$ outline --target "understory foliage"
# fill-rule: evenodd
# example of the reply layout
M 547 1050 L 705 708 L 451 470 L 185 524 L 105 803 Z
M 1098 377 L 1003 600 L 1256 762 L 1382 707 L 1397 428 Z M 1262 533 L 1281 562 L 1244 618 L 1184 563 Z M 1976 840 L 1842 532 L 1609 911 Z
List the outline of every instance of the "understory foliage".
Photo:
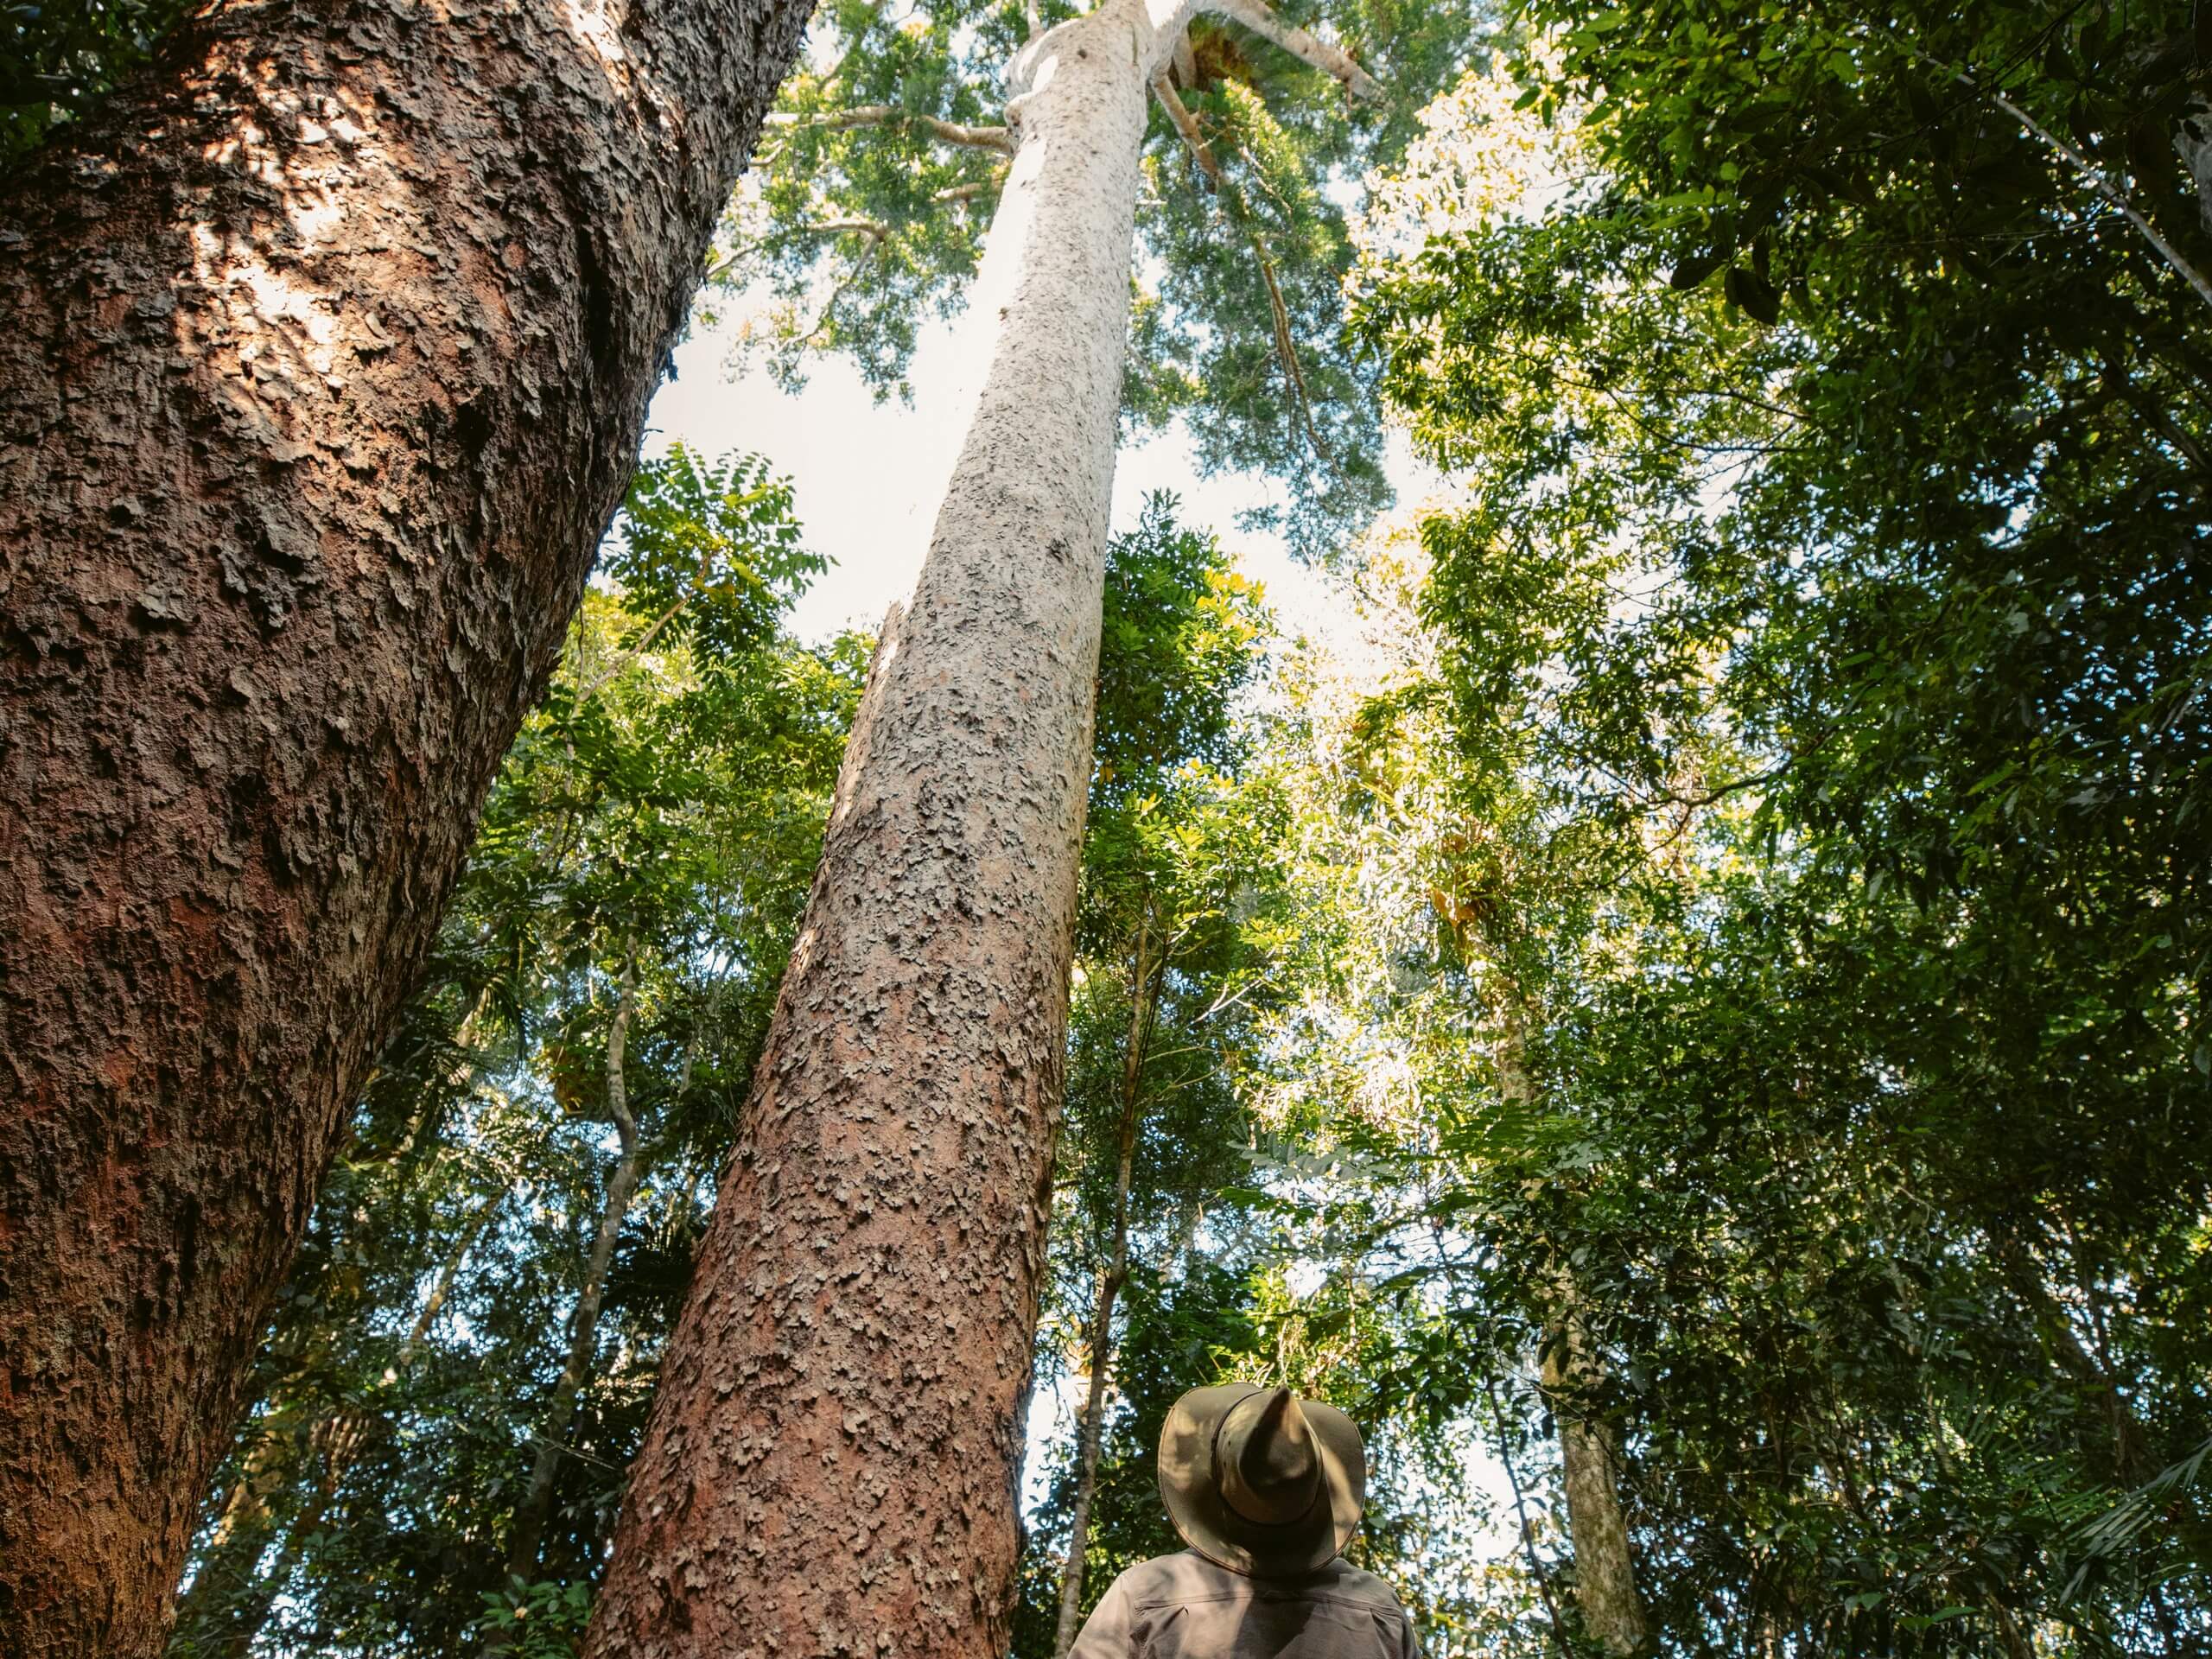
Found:
M 1465 1381 L 1487 1370 L 1509 1396 L 1504 1446 L 1541 1463 L 1547 1421 L 1581 1414 L 1613 1426 L 1642 1600 L 1669 1651 L 2199 1653 L 2212 1638 L 2212 1516 L 2202 1473 L 2212 1427 L 2212 1140 L 2206 876 L 2212 308 L 2196 286 L 2212 246 L 2190 168 L 2205 68 L 2187 8 L 1986 4 L 1871 15 L 1844 7 L 1604 9 L 1536 0 L 1526 55 L 1499 94 L 1472 87 L 1402 198 L 1432 217 L 1370 264 L 1357 321 L 1421 447 L 1456 480 L 1395 583 L 1418 651 L 1345 720 L 1343 810 L 1370 816 L 1404 873 L 1363 936 L 1377 950 L 1394 917 L 1404 991 L 1382 995 L 1416 1109 L 1338 1113 L 1344 1144 L 1377 1160 L 1371 1195 L 1325 1194 L 1317 1210 L 1403 1266 L 1345 1280 L 1344 1305 L 1389 1313 L 1402 1402 L 1430 1413 L 1489 1409 Z M 1603 1357 L 1579 1388 L 1531 1386 L 1566 1300 Z M 1567 1623 L 1577 1602 L 1571 1538 L 1545 1570 Z
M 125 76 L 147 64 L 162 36 L 188 10 L 182 0 L 77 0 L 53 4 L 50 0 L 5 0 L 0 6 L 0 174 L 3 174 L 58 124 L 77 118 Z

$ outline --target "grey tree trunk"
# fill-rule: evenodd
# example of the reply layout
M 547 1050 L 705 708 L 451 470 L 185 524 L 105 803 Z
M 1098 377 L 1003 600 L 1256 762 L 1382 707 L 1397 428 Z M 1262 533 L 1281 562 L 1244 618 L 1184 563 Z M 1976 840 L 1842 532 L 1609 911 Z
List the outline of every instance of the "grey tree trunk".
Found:
M 1589 1395 L 1604 1380 L 1604 1365 L 1589 1338 L 1579 1287 L 1567 1264 L 1555 1261 L 1546 1268 L 1551 1291 L 1551 1322 L 1539 1365 L 1539 1377 L 1557 1427 L 1574 1573 L 1575 1605 L 1584 1630 L 1615 1659 L 1646 1652 L 1653 1636 L 1636 1584 L 1632 1551 L 1618 1489 L 1621 1459 L 1617 1430 L 1590 1407 Z M 1502 1095 L 1525 1106 L 1535 1098 L 1526 1052 L 1525 1019 L 1517 1005 L 1506 1007 L 1497 1059 Z
M 1136 939 L 1116 1140 L 1116 1173 L 1112 1217 L 1113 1234 L 1107 1268 L 1101 1276 L 1089 1338 L 1090 1375 L 1078 1439 L 1079 1471 L 1063 1573 L 1054 1644 L 1054 1659 L 1065 1659 L 1079 1633 L 1087 1554 L 1088 1525 L 1096 1492 L 1105 1397 L 1112 1358 L 1112 1321 L 1118 1297 L 1128 1274 L 1128 1207 L 1139 1113 L 1139 1093 L 1156 985 L 1146 961 L 1146 931 L 1141 920 Z
M 625 1071 L 626 1035 L 636 1002 L 634 959 L 626 959 L 620 985 L 618 1006 L 610 1023 L 606 1057 L 606 1093 L 609 1116 L 617 1128 L 622 1150 L 609 1180 L 601 1218 L 571 1319 L 569 1350 L 539 1435 L 531 1477 L 513 1524 L 508 1562 L 509 1578 L 526 1583 L 532 1578 L 577 1398 L 596 1355 L 598 1320 L 613 1251 L 640 1177 L 643 1156 L 636 1122 L 628 1107 Z
M 189 1529 L 228 1438 L 250 1351 L 354 1094 L 429 943 L 495 765 L 553 664 L 591 556 L 632 467 L 645 402 L 683 320 L 712 228 L 797 44 L 805 0 L 599 0 L 427 10 L 397 0 L 213 0 L 184 23 L 154 73 L 0 187 L 0 1068 L 12 1091 L 0 1142 L 0 1659 L 158 1653 Z
M 2144 1479 L 2143 1428 L 2130 1402 L 2106 1367 L 2083 1346 L 2067 1313 L 2051 1290 L 2043 1268 L 2018 1233 L 2007 1229 L 1992 1229 L 1989 1235 L 1992 1249 L 2011 1287 L 2031 1316 L 2044 1351 L 2101 1416 L 2105 1434 L 2090 1438 L 2085 1449 L 2116 1486 L 2132 1486 Z

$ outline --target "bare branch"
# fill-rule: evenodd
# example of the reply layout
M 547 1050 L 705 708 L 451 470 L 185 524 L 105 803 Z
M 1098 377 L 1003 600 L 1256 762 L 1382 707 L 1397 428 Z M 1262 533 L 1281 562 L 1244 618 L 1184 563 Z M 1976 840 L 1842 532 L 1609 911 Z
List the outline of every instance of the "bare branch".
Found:
M 816 237 L 835 237 L 850 234 L 862 235 L 872 243 L 880 244 L 888 238 L 889 228 L 881 222 L 869 219 L 844 219 L 826 221 L 798 227 L 792 234 Z
M 990 196 L 998 191 L 1003 184 L 1007 176 L 1007 169 L 1001 167 L 995 169 L 988 178 L 958 185 L 934 193 L 931 198 L 932 202 L 950 204 L 963 203 Z
M 1313 419 L 1310 399 L 1291 332 L 1289 317 L 1272 261 L 1232 185 L 1225 187 L 1223 169 L 1193 115 L 1180 99 L 1165 69 L 1153 79 L 1152 90 L 1194 158 L 1210 188 L 1221 196 L 1230 218 L 1243 231 L 1268 296 L 1275 349 L 1306 437 L 1317 455 L 1325 461 L 1332 458 Z
M 766 119 L 766 127 L 787 130 L 806 128 L 833 130 L 902 127 L 920 131 L 941 142 L 957 146 L 987 149 L 1011 156 L 1016 144 L 1008 129 L 1003 126 L 967 126 L 931 116 L 883 105 L 859 105 L 849 108 L 802 115 L 782 111 L 772 112 Z
M 862 277 L 883 245 L 883 237 L 869 236 L 868 247 L 836 283 L 812 325 L 799 342 L 802 348 L 817 344 L 844 296 Z
M 868 219 L 838 219 L 821 221 L 766 235 L 733 248 L 710 260 L 702 276 L 702 286 L 715 283 L 731 273 L 747 257 L 781 236 L 786 238 L 816 237 L 830 238 L 849 234 L 864 235 L 872 244 L 880 245 L 887 239 L 891 228 L 879 221 Z
M 861 235 L 878 246 L 887 240 L 893 228 L 880 221 L 864 219 L 826 219 L 773 232 L 731 248 L 710 259 L 702 276 L 702 285 L 712 284 L 730 274 L 749 256 L 779 238 L 830 238 L 851 234 Z M 933 193 L 932 203 L 956 205 L 990 196 L 1002 186 L 1008 171 L 1004 166 L 994 168 L 988 176 Z
M 636 642 L 616 657 L 615 660 L 582 689 L 574 700 L 574 706 L 580 709 L 629 666 L 641 657 L 659 634 L 685 608 L 696 590 L 682 594 L 655 620 Z M 702 583 L 706 574 L 702 568 Z
M 1236 22 L 1313 67 L 1336 78 L 1351 95 L 1375 104 L 1384 101 L 1383 88 L 1342 48 L 1318 38 L 1305 29 L 1282 20 L 1263 0 L 1215 0 L 1211 9 Z
M 1162 108 L 1183 139 L 1211 189 L 1219 188 L 1223 170 L 1192 113 L 1182 102 L 1166 69 L 1153 77 L 1152 88 Z
M 1024 8 L 1027 32 L 1026 39 L 1033 41 L 1044 32 L 1039 0 L 1026 0 Z
M 2201 298 L 2212 304 L 2212 284 L 2152 223 L 2134 205 L 2128 194 L 2076 149 L 2050 132 L 2000 92 L 1989 91 L 1990 99 L 2031 134 L 2062 156 L 2082 175 L 2094 189 L 2120 212 Z M 1961 70 L 1958 77 L 1970 86 L 1974 83 Z
M 2123 215 L 2200 297 L 2212 305 L 2212 282 L 2158 230 L 2133 202 L 2128 192 L 2076 149 L 2053 133 L 1993 85 L 1985 85 L 1961 66 L 1928 56 L 1891 30 L 1874 24 L 1872 28 L 1917 62 L 1951 77 L 1972 92 L 1986 98 L 2029 133 L 2062 157 L 2082 175 L 2093 191 Z
M 1309 396 L 1291 333 L 1287 310 L 1272 264 L 1255 235 L 1250 239 L 1260 272 L 1268 294 L 1276 349 L 1308 441 L 1318 456 L 1327 461 L 1333 457 L 1313 423 Z

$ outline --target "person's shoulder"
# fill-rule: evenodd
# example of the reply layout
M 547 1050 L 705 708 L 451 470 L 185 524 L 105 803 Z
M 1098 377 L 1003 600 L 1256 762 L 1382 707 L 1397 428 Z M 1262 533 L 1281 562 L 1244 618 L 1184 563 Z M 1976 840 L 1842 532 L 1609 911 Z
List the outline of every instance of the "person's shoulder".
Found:
M 1361 1603 L 1390 1614 L 1402 1614 L 1402 1605 L 1392 1586 L 1382 1578 L 1352 1565 L 1342 1556 L 1337 1556 L 1309 1580 L 1313 1590 L 1334 1599 Z
M 1150 1559 L 1128 1568 L 1118 1577 L 1113 1587 L 1141 1606 L 1185 1601 L 1236 1586 L 1246 1581 L 1190 1549 Z
M 1192 1549 L 1139 1562 L 1120 1574 L 1108 1593 L 1123 1596 L 1133 1607 L 1141 1610 L 1223 1599 L 1308 1598 L 1362 1606 L 1393 1618 L 1403 1618 L 1402 1605 L 1389 1582 L 1338 1557 L 1314 1573 L 1292 1580 L 1254 1579 L 1222 1567 Z

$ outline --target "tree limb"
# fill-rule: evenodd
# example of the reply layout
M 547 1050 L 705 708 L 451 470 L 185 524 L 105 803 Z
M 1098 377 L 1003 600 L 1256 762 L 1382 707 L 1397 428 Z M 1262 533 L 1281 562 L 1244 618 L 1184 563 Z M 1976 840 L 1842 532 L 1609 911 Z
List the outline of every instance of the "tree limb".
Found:
M 998 190 L 1004 183 L 1007 170 L 1002 167 L 995 169 L 988 178 L 971 181 L 938 191 L 931 197 L 932 203 L 950 204 L 964 202 L 989 195 Z
M 2060 138 L 1993 85 L 1985 85 L 1961 66 L 1931 58 L 1889 29 L 1875 25 L 1875 29 L 1916 61 L 1949 76 L 1974 93 L 1986 98 L 2029 133 L 2062 157 L 2079 173 L 2095 193 L 2122 214 L 2202 299 L 2212 305 L 2212 282 L 2166 239 L 2134 204 L 2129 194 L 2079 150 Z
M 899 127 L 920 131 L 950 145 L 991 149 L 1011 156 L 1016 146 L 1010 131 L 1006 126 L 970 126 L 887 105 L 858 105 L 852 108 L 802 115 L 782 111 L 770 113 L 763 124 L 766 128 L 791 130 L 810 128 L 831 130 Z
M 1345 51 L 1281 18 L 1263 0 L 1215 0 L 1209 9 L 1237 22 L 1309 65 L 1337 78 L 1349 94 L 1371 103 L 1384 102 L 1384 89 Z
M 1166 69 L 1162 70 L 1153 77 L 1152 90 L 1185 144 L 1207 181 L 1209 189 L 1217 188 L 1222 180 L 1222 169 L 1194 117 L 1180 99 Z
M 830 323 L 836 308 L 846 294 L 862 276 L 884 243 L 885 238 L 879 226 L 876 234 L 868 235 L 868 245 L 859 258 L 855 260 L 833 288 L 813 323 L 801 341 L 802 346 L 810 346 L 816 343 Z
M 855 219 L 819 221 L 779 233 L 787 237 L 811 237 L 831 238 L 850 234 L 862 235 L 874 245 L 880 245 L 889 238 L 890 227 L 877 220 Z M 775 238 L 766 235 L 712 260 L 702 275 L 702 285 L 714 283 L 732 271 L 744 258 Z M 955 192 L 940 193 L 938 200 L 954 200 Z
M 1332 458 L 1313 419 L 1310 399 L 1290 330 L 1289 317 L 1272 262 L 1231 187 L 1224 191 L 1224 172 L 1195 118 L 1180 99 L 1165 68 L 1152 79 L 1153 92 L 1192 155 L 1211 190 L 1221 195 L 1230 218 L 1243 230 L 1268 295 L 1275 348 L 1305 433 L 1316 454 L 1325 461 Z
M 2170 243 L 2134 205 L 2129 194 L 2073 147 L 2052 133 L 2002 93 L 1991 89 L 1987 95 L 2000 109 L 2073 165 L 2093 188 L 2134 226 L 2164 258 L 2208 304 L 2212 304 L 2212 283 Z M 1961 69 L 1959 77 L 1972 86 L 1972 81 Z

